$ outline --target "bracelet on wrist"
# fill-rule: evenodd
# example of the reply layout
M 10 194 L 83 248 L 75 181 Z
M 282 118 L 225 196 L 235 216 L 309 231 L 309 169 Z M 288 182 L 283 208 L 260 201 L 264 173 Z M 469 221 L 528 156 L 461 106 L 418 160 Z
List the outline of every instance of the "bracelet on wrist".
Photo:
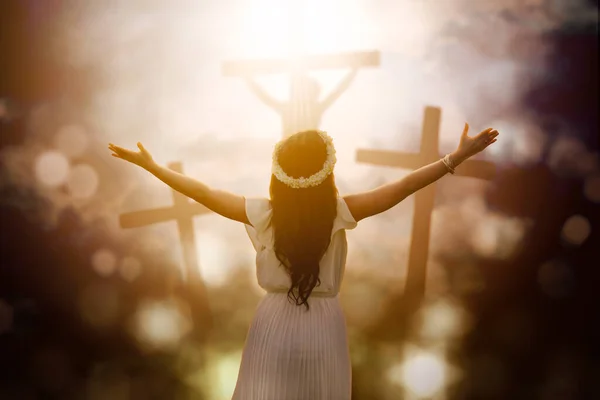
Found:
M 456 166 L 456 161 L 452 158 L 451 154 L 448 154 L 448 160 L 449 164 L 452 169 L 455 169 L 457 165 Z
M 442 161 L 448 170 L 451 174 L 455 174 L 455 169 L 449 154 L 446 154 L 442 159 Z

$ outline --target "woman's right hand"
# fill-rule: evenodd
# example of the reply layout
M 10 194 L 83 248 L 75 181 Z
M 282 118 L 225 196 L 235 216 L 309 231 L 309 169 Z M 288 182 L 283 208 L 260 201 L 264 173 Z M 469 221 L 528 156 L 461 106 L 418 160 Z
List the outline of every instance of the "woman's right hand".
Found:
M 136 151 L 126 149 L 115 145 L 110 142 L 108 148 L 113 152 L 112 156 L 119 158 L 137 165 L 147 170 L 155 164 L 153 159 L 151 155 L 144 147 L 139 141 L 137 145 L 140 151 L 136 152 Z
M 471 137 L 467 134 L 469 127 L 468 123 L 465 123 L 465 127 L 461 136 L 459 145 L 457 151 L 460 154 L 466 159 L 482 151 L 493 143 L 497 141 L 496 137 L 499 135 L 499 132 L 493 128 L 487 128 L 474 137 Z

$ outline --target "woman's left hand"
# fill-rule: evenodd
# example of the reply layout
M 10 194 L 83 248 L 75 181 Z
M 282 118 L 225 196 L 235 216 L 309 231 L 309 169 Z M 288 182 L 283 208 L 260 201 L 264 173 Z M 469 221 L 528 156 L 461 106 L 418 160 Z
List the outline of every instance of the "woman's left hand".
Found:
M 492 128 L 485 129 L 475 136 L 471 138 L 467 133 L 470 126 L 466 123 L 461 137 L 457 152 L 461 154 L 466 158 L 468 158 L 484 150 L 493 143 L 497 141 L 497 137 L 499 133 L 496 129 Z
M 128 161 L 141 167 L 147 169 L 151 167 L 155 163 L 151 155 L 143 146 L 139 141 L 137 145 L 140 151 L 136 151 L 125 149 L 110 143 L 108 147 L 113 152 L 112 156 Z

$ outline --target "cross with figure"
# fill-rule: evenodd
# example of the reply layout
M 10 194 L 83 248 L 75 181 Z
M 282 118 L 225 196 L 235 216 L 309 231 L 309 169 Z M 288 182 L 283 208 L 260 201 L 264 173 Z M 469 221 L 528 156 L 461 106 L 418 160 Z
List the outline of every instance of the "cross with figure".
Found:
M 426 268 L 428 257 L 431 216 L 434 207 L 436 183 L 432 183 L 415 193 L 415 204 L 407 273 L 404 292 L 403 296 L 418 305 L 425 294 Z M 425 110 L 421 140 L 420 153 L 406 153 L 391 151 L 358 149 L 357 154 L 357 161 L 381 166 L 396 167 L 414 170 L 439 160 L 440 156 L 438 147 L 439 143 L 439 128 L 441 117 L 441 108 L 427 106 Z M 497 172 L 494 163 L 480 160 L 466 160 L 456 168 L 456 176 L 470 177 L 488 180 L 492 180 Z
M 347 90 L 356 75 L 358 68 L 365 67 L 379 66 L 380 60 L 379 52 L 375 51 L 368 52 L 356 52 L 325 55 L 308 55 L 302 54 L 284 59 L 227 61 L 223 64 L 222 71 L 223 75 L 230 76 L 244 77 L 250 88 L 259 99 L 278 113 L 282 122 L 282 131 L 283 137 L 287 137 L 296 132 L 319 129 L 322 117 L 327 109 Z M 252 77 L 259 75 L 275 74 L 278 73 L 290 73 L 290 96 L 288 101 L 279 101 L 266 92 Z M 309 75 L 310 70 L 348 69 L 352 70 L 339 82 L 337 86 L 324 100 L 320 100 L 321 88 L 318 82 Z M 301 41 L 302 25 L 297 23 L 299 11 L 292 8 L 290 18 L 290 35 L 291 39 L 290 48 L 301 48 Z

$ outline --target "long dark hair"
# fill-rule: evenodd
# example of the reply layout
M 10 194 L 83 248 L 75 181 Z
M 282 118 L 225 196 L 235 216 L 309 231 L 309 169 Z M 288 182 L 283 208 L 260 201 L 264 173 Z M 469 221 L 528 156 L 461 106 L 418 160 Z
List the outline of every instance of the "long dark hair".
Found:
M 332 172 L 320 185 L 307 188 L 292 188 L 279 181 L 274 175 L 271 176 L 270 193 L 273 213 L 272 214 L 271 225 L 274 232 L 274 248 L 276 256 L 291 277 L 291 286 L 288 292 L 288 299 L 293 299 L 298 306 L 304 304 L 309 311 L 307 300 L 315 286 L 320 285 L 319 274 L 320 270 L 319 263 L 330 244 L 332 229 L 337 210 L 337 199 L 338 193 Z M 283 143 L 278 158 L 279 165 L 287 175 L 294 178 L 309 177 L 322 169 L 327 157 L 326 144 L 317 131 L 304 131 L 291 136 Z

